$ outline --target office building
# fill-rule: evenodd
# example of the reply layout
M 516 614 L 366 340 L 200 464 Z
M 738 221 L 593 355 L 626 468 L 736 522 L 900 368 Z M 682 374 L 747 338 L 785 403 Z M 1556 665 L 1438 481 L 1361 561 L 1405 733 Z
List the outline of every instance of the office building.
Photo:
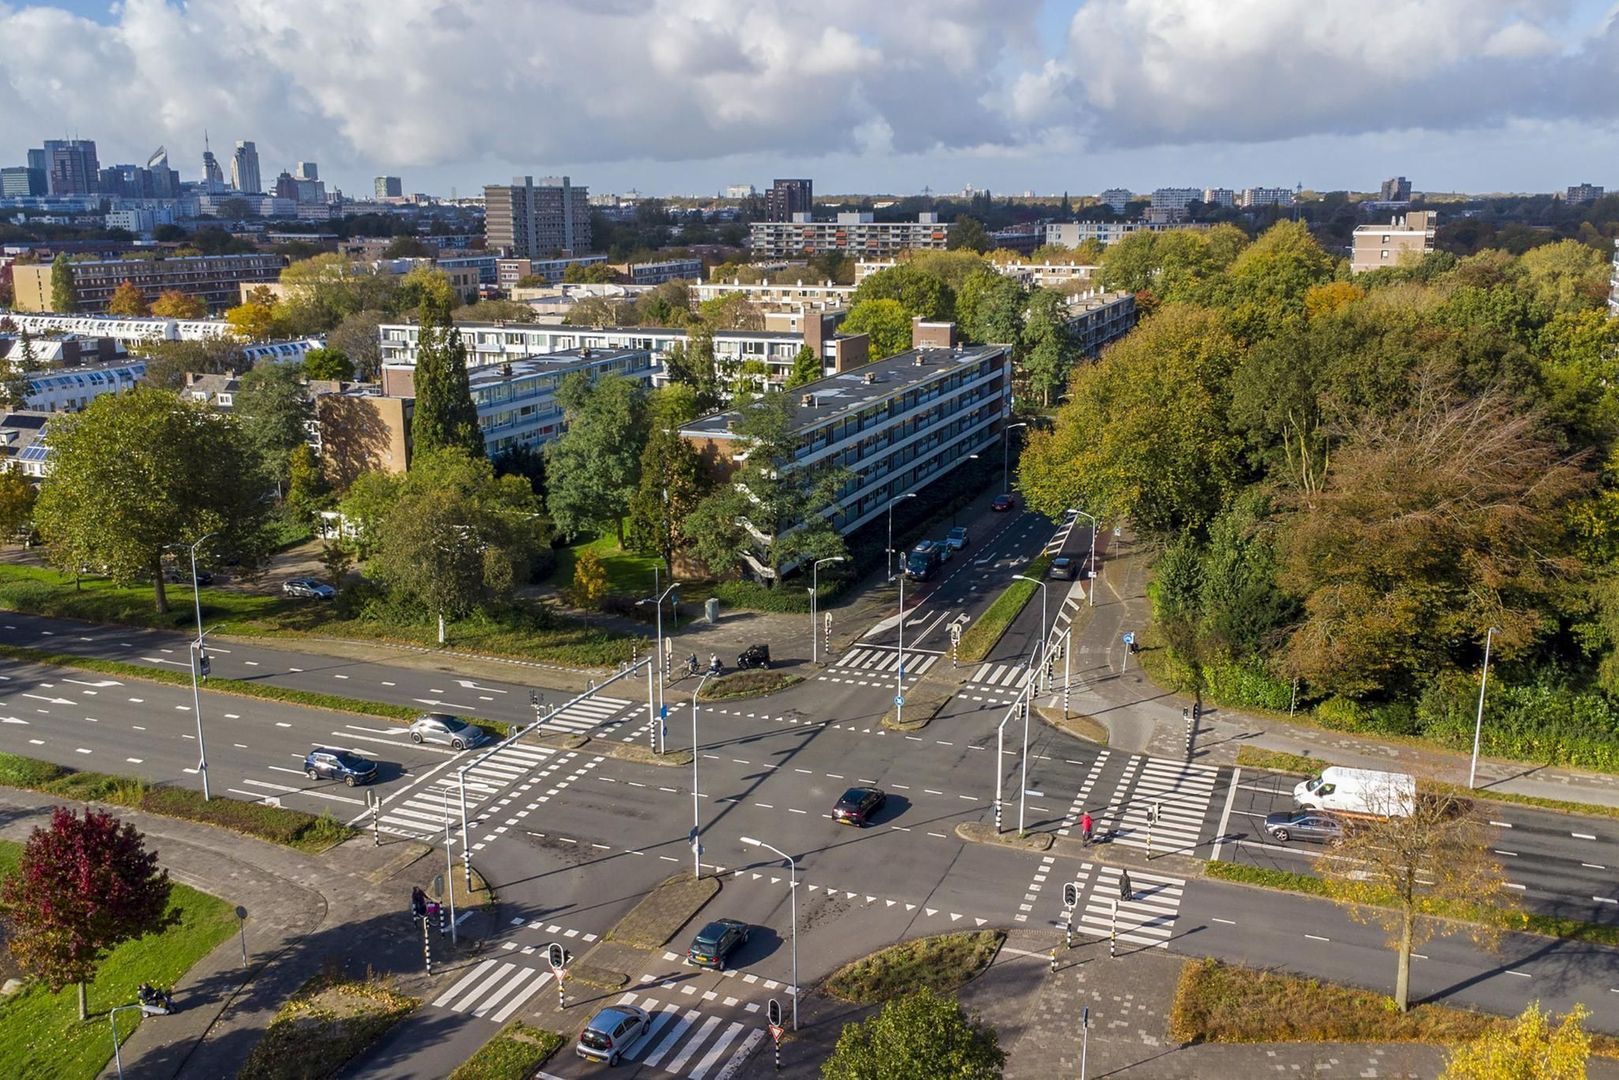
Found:
M 813 213 L 813 185 L 811 179 L 796 179 L 775 179 L 766 194 L 766 220 L 770 222 L 790 222 L 799 214 Z
M 1116 213 L 1123 214 L 1128 211 L 1128 205 L 1133 197 L 1132 192 L 1128 189 L 1113 188 L 1102 191 L 1099 196 L 1099 202 L 1106 205 Z
M 1379 202 L 1409 202 L 1411 198 L 1412 184 L 1405 176 L 1399 176 L 1383 180 L 1379 190 Z
M 1605 191 L 1604 186 L 1585 183 L 1566 188 L 1565 201 L 1570 206 L 1591 203 L 1604 197 Z
M 374 179 L 374 195 L 377 199 L 394 198 L 399 198 L 403 196 L 402 179 L 396 176 L 379 176 Z
M 1294 205 L 1295 198 L 1293 190 L 1286 188 L 1251 187 L 1243 190 L 1240 197 L 1240 205 L 1249 208 L 1268 207 L 1266 206 L 1289 207 Z
M 175 220 L 173 203 L 158 203 L 150 206 L 131 207 L 107 212 L 105 222 L 107 229 L 123 229 L 138 237 L 150 238 L 159 225 L 173 224 Z
M 235 191 L 243 193 L 258 194 L 263 192 L 258 155 L 254 141 L 238 141 L 231 160 L 231 184 Z
M 1357 226 L 1353 235 L 1351 271 L 1355 273 L 1400 265 L 1402 261 L 1417 259 L 1434 250 L 1437 214 L 1429 210 L 1393 216 L 1388 225 L 1372 224 Z
M 591 229 L 587 187 L 572 185 L 569 176 L 542 178 L 537 184 L 531 176 L 514 177 L 512 185 L 485 186 L 485 228 L 487 248 L 505 255 L 530 258 L 544 258 L 585 253 L 591 249 Z
M 294 175 L 296 179 L 308 181 L 319 181 L 318 163 L 314 162 L 298 161 L 295 166 Z
M 1012 365 L 1009 345 L 948 348 L 920 347 L 850 370 L 845 368 L 791 391 L 790 422 L 798 446 L 790 461 L 778 463 L 783 470 L 816 471 L 836 468 L 847 472 L 828 520 L 844 535 L 882 516 L 893 499 L 923 489 L 976 454 L 997 449 L 1012 397 Z M 742 413 L 733 409 L 697 419 L 680 432 L 710 460 L 727 465 L 747 447 L 735 432 Z M 913 326 L 913 338 L 926 338 L 937 326 Z M 753 531 L 774 530 L 774 523 L 759 522 Z M 750 560 L 756 572 L 765 568 Z
M 69 140 L 46 140 L 41 149 L 29 151 L 29 166 L 43 170 L 46 178 L 48 193 L 52 195 L 85 195 L 97 191 L 99 172 L 95 141 L 74 139 Z
M 26 166 L 0 168 L 0 196 L 29 198 L 45 196 L 48 192 L 47 179 L 43 170 Z
M 203 174 L 202 189 L 204 193 L 214 194 L 226 191 L 227 187 L 221 167 L 216 157 L 211 151 L 205 133 L 205 150 L 203 156 Z
M 948 244 L 950 224 L 940 222 L 936 213 L 921 213 L 915 222 L 877 222 L 871 212 L 838 213 L 835 221 L 813 221 L 808 213 L 799 213 L 789 222 L 755 222 L 750 227 L 750 249 L 755 258 L 798 257 L 836 250 L 869 257 L 886 257 L 908 249 L 945 249 Z
M 1191 203 L 1201 201 L 1203 189 L 1191 188 L 1158 188 L 1151 194 L 1151 206 L 1152 210 L 1169 211 L 1186 211 Z
M 241 282 L 276 282 L 287 260 L 276 254 L 235 254 L 145 259 L 97 259 L 70 263 L 80 312 L 101 313 L 120 284 L 130 280 L 149 300 L 172 288 L 204 299 L 212 309 L 219 310 L 239 303 Z M 51 312 L 51 263 L 13 267 L 14 307 L 23 312 Z

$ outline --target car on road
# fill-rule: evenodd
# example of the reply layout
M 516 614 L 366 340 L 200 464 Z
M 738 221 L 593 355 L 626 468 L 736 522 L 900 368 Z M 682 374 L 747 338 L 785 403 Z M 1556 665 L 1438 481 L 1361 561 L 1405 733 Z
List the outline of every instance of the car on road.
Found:
M 948 539 L 940 539 L 932 542 L 936 550 L 939 551 L 941 562 L 949 562 L 957 550 L 950 545 Z
M 691 965 L 724 971 L 728 955 L 747 942 L 752 929 L 748 924 L 734 919 L 722 918 L 710 922 L 699 931 L 689 947 L 686 962 Z
M 862 827 L 869 823 L 872 816 L 886 804 L 886 793 L 879 788 L 871 787 L 855 787 L 847 790 L 834 806 L 832 817 L 835 822 Z
M 1077 565 L 1074 559 L 1067 556 L 1058 556 L 1051 561 L 1049 569 L 1049 576 L 1056 580 L 1074 580 L 1077 573 Z
M 969 543 L 968 531 L 966 527 L 958 526 L 949 530 L 945 542 L 950 549 L 957 551 L 965 550 Z
M 930 579 L 942 565 L 944 557 L 939 545 L 932 541 L 924 540 L 916 545 L 907 556 L 903 567 L 905 575 L 914 580 L 924 581 Z
M 317 747 L 307 754 L 303 764 L 304 773 L 312 780 L 323 779 L 341 780 L 348 786 L 370 784 L 378 777 L 378 764 L 357 754 L 345 750 Z
M 743 650 L 738 656 L 737 665 L 738 669 L 761 668 L 769 668 L 771 664 L 770 652 L 767 644 L 755 644 Z
M 1327 843 L 1334 843 L 1341 839 L 1343 834 L 1343 825 L 1338 819 L 1318 811 L 1277 811 L 1267 815 L 1265 825 L 1266 832 L 1276 840 L 1284 843 L 1291 839 Z
M 488 736 L 483 730 L 460 718 L 440 713 L 429 713 L 418 716 L 409 727 L 410 738 L 417 743 L 427 742 L 444 743 L 458 750 L 479 746 L 487 740 Z
M 648 1032 L 651 1026 L 651 1016 L 646 1010 L 630 1005 L 616 1005 L 599 1010 L 583 1028 L 576 1044 L 576 1055 L 586 1059 L 606 1062 L 610 1067 L 618 1064 L 624 1053 Z
M 282 590 L 285 595 L 292 597 L 324 599 L 331 599 L 335 597 L 336 593 L 335 589 L 329 585 L 310 578 L 292 578 L 283 583 Z
M 990 507 L 993 512 L 1007 512 L 1015 509 L 1017 504 L 1015 497 L 1009 494 L 1002 494 L 994 497 Z

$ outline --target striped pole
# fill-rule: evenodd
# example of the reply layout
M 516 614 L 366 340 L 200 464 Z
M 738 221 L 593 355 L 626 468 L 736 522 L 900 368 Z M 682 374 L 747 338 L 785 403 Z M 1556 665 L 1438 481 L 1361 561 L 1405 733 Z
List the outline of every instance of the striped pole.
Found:
M 424 957 L 426 970 L 427 975 L 432 975 L 431 959 L 430 936 L 428 930 L 428 922 L 425 917 L 421 919 L 423 934 Z

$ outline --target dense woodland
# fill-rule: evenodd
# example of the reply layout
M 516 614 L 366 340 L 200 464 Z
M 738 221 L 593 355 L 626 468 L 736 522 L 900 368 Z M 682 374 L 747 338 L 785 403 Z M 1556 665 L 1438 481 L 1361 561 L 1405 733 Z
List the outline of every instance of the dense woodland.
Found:
M 1486 631 L 1496 626 L 1484 730 L 1487 751 L 1608 768 L 1619 761 L 1619 502 L 1613 445 L 1619 426 L 1619 322 L 1605 313 L 1610 264 L 1597 249 L 1573 240 L 1543 245 L 1519 255 L 1491 248 L 1459 260 L 1446 252 L 1354 278 L 1298 224 L 1282 222 L 1251 243 L 1236 229 L 1138 236 L 1109 248 L 1103 263 L 1109 284 L 1138 290 L 1147 317 L 1136 331 L 1074 374 L 1052 430 L 1032 435 L 1018 477 L 1031 505 L 1054 515 L 1074 505 L 1130 526 L 1156 549 L 1153 608 L 1181 684 L 1234 704 L 1288 709 L 1293 691 L 1327 724 L 1470 744 Z

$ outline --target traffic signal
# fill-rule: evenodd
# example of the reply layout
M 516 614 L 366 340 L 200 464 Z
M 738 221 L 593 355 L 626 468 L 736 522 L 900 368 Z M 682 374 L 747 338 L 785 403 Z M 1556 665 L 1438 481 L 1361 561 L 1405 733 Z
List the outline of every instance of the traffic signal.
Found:
M 779 1000 L 772 998 L 768 1000 L 767 1009 L 767 1021 L 770 1025 L 779 1027 L 782 1022 L 782 1012 Z
M 210 675 L 211 669 L 211 659 L 205 652 L 199 653 L 199 672 L 201 677 L 206 678 Z
M 547 945 L 549 966 L 555 971 L 564 968 L 570 958 L 560 943 L 553 942 Z
M 1065 908 L 1071 909 L 1077 907 L 1079 896 L 1079 885 L 1075 882 L 1071 881 L 1065 883 L 1063 887 L 1063 903 Z

